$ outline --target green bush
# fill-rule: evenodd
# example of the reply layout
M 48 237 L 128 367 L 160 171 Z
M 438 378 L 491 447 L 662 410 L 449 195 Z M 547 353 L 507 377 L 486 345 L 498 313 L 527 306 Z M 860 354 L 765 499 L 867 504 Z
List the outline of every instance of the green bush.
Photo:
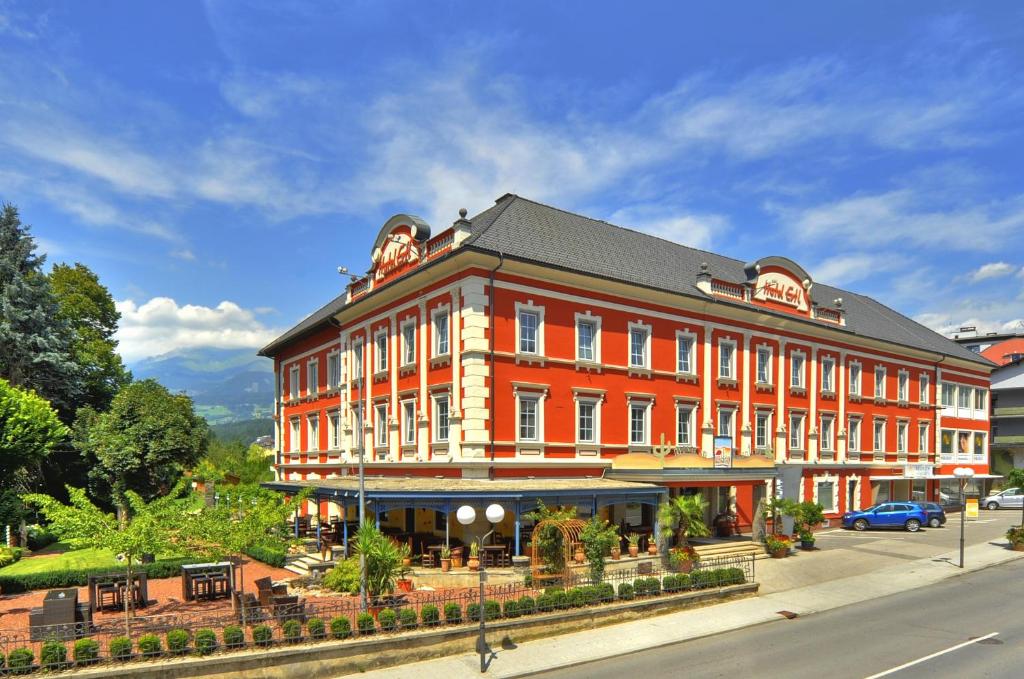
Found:
M 222 630 L 222 638 L 224 646 L 229 649 L 234 649 L 244 647 L 245 641 L 244 630 L 239 626 L 235 625 L 229 625 Z
M 0 590 L 7 594 L 12 594 L 41 589 L 54 589 L 87 586 L 89 575 L 98 575 L 110 573 L 112 569 L 108 566 L 94 568 L 46 571 L 13 575 L 5 575 L 0 570 Z M 144 572 L 150 580 L 155 579 L 180 576 L 181 566 L 198 562 L 196 558 L 180 558 L 176 559 L 163 560 L 147 564 L 135 564 L 134 572 Z
M 335 639 L 344 639 L 349 637 L 351 633 L 351 624 L 349 618 L 345 616 L 337 616 L 331 620 L 329 625 L 332 638 Z
M 184 629 L 179 628 L 168 631 L 165 636 L 168 651 L 175 654 L 180 654 L 187 651 L 190 639 L 190 635 L 188 631 Z
M 55 670 L 64 669 L 69 666 L 67 659 L 68 654 L 66 646 L 60 641 L 52 640 L 44 643 L 41 648 L 40 657 L 40 664 L 44 669 Z
M 73 657 L 76 664 L 84 666 L 96 663 L 99 658 L 100 645 L 95 639 L 81 639 L 75 642 L 73 649 Z
M 149 634 L 139 637 L 136 643 L 138 650 L 144 656 L 150 657 L 159 655 L 162 651 L 162 647 L 160 637 L 154 634 Z
M 583 607 L 586 603 L 586 593 L 582 587 L 576 587 L 571 589 L 567 592 L 568 598 L 569 606 L 573 608 Z
M 519 617 L 521 613 L 518 604 L 517 600 L 512 599 L 504 602 L 503 609 L 503 614 L 505 618 L 515 618 Z
M 446 624 L 458 624 L 462 622 L 463 616 L 462 609 L 458 603 L 450 602 L 444 605 L 444 616 Z
M 596 586 L 599 598 L 602 602 L 609 602 L 615 600 L 615 591 L 614 586 L 610 583 L 605 582 Z
M 22 647 L 14 649 L 8 656 L 7 663 L 9 670 L 14 674 L 25 674 L 31 672 L 34 664 L 35 658 L 33 651 L 31 649 Z
M 677 579 L 675 575 L 671 574 L 664 576 L 662 583 L 663 583 L 663 588 L 665 592 L 673 592 L 678 591 Z
M 549 594 L 554 594 L 560 592 L 565 592 L 564 587 L 560 586 L 550 586 L 545 588 L 544 593 Z
M 376 624 L 373 616 L 369 613 L 360 613 L 357 617 L 356 622 L 357 628 L 360 634 L 373 634 L 376 628 Z
M 286 560 L 286 551 L 283 546 L 279 547 L 270 546 L 252 545 L 245 550 L 245 554 L 256 560 L 276 568 L 283 568 Z
M 467 605 L 466 610 L 466 616 L 469 621 L 474 622 L 478 622 L 480 619 L 480 604 L 475 602 Z
M 618 589 L 618 597 L 622 600 L 632 600 L 635 596 L 635 589 L 634 584 L 624 582 L 619 584 Z
M 636 596 L 647 596 L 660 594 L 661 584 L 658 578 L 653 577 L 637 578 L 633 584 Z
M 273 642 L 273 631 L 267 624 L 261 624 L 253 627 L 251 631 L 251 634 L 254 644 L 260 647 L 269 647 Z
M 495 600 L 485 600 L 485 620 L 489 621 L 499 619 L 501 618 L 501 604 Z
M 326 589 L 338 592 L 344 592 L 353 595 L 359 594 L 360 588 L 360 580 L 359 561 L 355 558 L 351 558 L 340 561 L 324 575 L 321 585 Z
M 393 609 L 385 608 L 378 613 L 378 622 L 382 632 L 394 632 L 397 628 L 397 614 Z
M 122 636 L 110 638 L 108 645 L 108 655 L 117 660 L 129 660 L 132 656 L 132 642 L 130 638 Z
M 529 615 L 535 613 L 537 609 L 537 603 L 531 596 L 523 596 L 518 601 L 518 609 L 522 615 Z
M 570 603 L 568 594 L 564 591 L 559 589 L 550 594 L 554 609 L 559 610 L 563 610 L 569 608 Z
M 58 541 L 57 536 L 45 529 L 39 526 L 29 526 L 28 533 L 27 546 L 32 551 L 38 551 Z
M 408 608 L 402 608 L 399 612 L 399 622 L 402 629 L 413 629 L 417 627 L 417 615 L 415 609 L 406 607 Z
M 440 612 L 437 606 L 432 604 L 426 604 L 421 608 L 420 615 L 421 623 L 425 626 L 434 626 L 438 624 L 440 617 Z
M 301 640 L 302 634 L 302 627 L 300 622 L 294 619 L 290 619 L 283 622 L 281 625 L 282 636 L 287 643 L 296 643 Z
M 546 593 L 542 593 L 536 599 L 536 609 L 540 612 L 551 612 L 555 607 L 552 595 Z
M 655 577 L 647 578 L 647 593 L 650 595 L 657 595 L 661 594 L 661 583 L 659 579 Z
M 724 569 L 723 578 L 723 584 L 743 584 L 746 580 L 745 574 L 742 568 L 732 567 Z
M 595 605 L 600 603 L 601 591 L 597 585 L 587 585 L 581 588 L 583 595 L 585 605 Z
M 317 640 L 322 640 L 326 638 L 326 625 L 322 619 L 314 617 L 309 619 L 306 624 L 310 639 Z
M 205 628 L 197 631 L 195 635 L 194 644 L 196 652 L 201 655 L 208 655 L 214 652 L 217 648 L 217 638 L 214 630 Z
M 23 554 L 23 549 L 21 548 L 0 547 L 0 569 L 16 562 L 20 559 Z

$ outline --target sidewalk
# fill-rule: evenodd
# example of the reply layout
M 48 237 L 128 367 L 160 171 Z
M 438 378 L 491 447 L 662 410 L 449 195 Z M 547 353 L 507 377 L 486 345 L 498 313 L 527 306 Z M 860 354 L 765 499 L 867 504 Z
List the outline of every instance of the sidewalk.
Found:
M 1007 550 L 1003 541 L 972 545 L 966 549 L 966 569 L 956 568 L 959 552 L 955 551 L 886 567 L 872 572 L 714 606 L 652 617 L 645 620 L 626 623 L 524 643 L 510 650 L 501 649 L 499 640 L 490 639 L 496 654 L 485 676 L 497 678 L 518 677 L 671 644 L 782 619 L 778 611 L 789 611 L 803 616 L 930 585 L 952 577 L 1024 557 L 1024 553 Z M 464 654 L 365 673 L 375 679 L 414 677 L 418 679 L 450 679 L 479 676 L 479 655 Z

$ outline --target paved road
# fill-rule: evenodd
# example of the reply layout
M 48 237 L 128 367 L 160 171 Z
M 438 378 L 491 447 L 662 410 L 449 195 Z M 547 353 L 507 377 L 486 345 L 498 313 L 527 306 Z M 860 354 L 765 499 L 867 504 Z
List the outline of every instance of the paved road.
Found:
M 1024 561 L 1016 561 L 894 596 L 854 605 L 811 616 L 775 622 L 756 627 L 533 676 L 548 679 L 578 678 L 609 679 L 627 677 L 780 677 L 793 678 L 826 676 L 833 679 L 891 676 L 900 679 L 939 677 L 1024 677 L 1024 610 L 1020 605 L 1020 584 L 1024 579 Z

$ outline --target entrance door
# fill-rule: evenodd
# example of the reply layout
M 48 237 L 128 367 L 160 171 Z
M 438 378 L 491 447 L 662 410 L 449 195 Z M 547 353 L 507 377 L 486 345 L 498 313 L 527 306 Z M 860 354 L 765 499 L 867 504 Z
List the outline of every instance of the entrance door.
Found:
M 853 511 L 859 508 L 856 496 L 857 482 L 856 480 L 848 480 L 846 502 L 846 511 Z

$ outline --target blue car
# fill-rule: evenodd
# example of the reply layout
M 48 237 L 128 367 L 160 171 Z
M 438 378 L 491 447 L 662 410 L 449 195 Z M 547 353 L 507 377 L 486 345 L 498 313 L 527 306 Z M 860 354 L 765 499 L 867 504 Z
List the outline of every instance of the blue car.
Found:
M 948 521 L 943 507 L 939 504 L 934 502 L 917 501 L 913 503 L 921 507 L 927 513 L 927 525 L 932 528 L 938 528 L 944 525 Z
M 852 528 L 858 531 L 863 531 L 869 528 L 900 528 L 914 533 L 929 522 L 927 512 L 918 505 L 908 502 L 888 502 L 876 505 L 860 511 L 845 513 L 842 518 L 842 524 L 844 528 Z

